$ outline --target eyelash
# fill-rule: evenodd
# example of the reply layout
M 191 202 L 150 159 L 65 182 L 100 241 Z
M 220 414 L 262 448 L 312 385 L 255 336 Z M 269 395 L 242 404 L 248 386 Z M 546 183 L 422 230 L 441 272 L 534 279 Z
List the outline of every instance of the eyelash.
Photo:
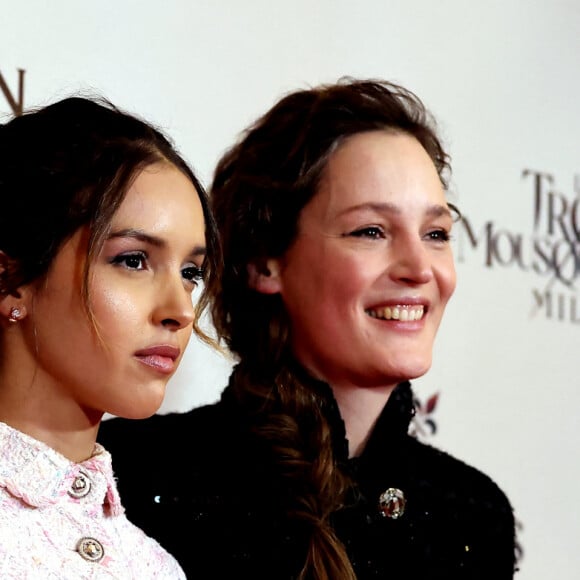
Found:
M 429 232 L 428 235 L 430 239 L 433 239 L 440 242 L 449 242 L 452 238 L 448 231 L 442 230 L 434 230 L 436 231 Z
M 143 252 L 133 252 L 131 253 L 124 253 L 113 257 L 110 261 L 112 264 L 121 266 L 129 270 L 142 270 L 147 261 L 147 255 Z M 130 260 L 138 260 L 141 268 L 135 266 L 131 266 L 129 263 Z
M 128 270 L 135 271 L 139 271 L 144 270 L 147 263 L 148 255 L 144 252 L 133 252 L 131 253 L 126 253 L 115 256 L 110 260 L 111 264 L 120 266 Z M 204 269 L 195 265 L 191 265 L 182 269 L 182 276 L 189 282 L 195 285 L 199 282 L 203 280 L 204 274 Z M 134 260 L 138 261 L 140 265 L 130 265 L 130 261 Z
M 352 232 L 348 235 L 355 237 L 367 237 L 375 239 L 379 238 L 384 237 L 384 232 L 380 227 L 374 226 L 371 226 L 359 229 Z
M 182 274 L 186 280 L 196 285 L 203 280 L 204 276 L 204 269 L 193 265 L 183 269 Z M 185 272 L 189 272 L 187 271 L 191 271 L 190 277 L 185 277 Z
M 348 235 L 355 237 L 366 237 L 374 239 L 379 239 L 384 237 L 384 233 L 381 227 L 375 226 L 369 226 L 352 232 Z M 450 234 L 446 230 L 440 229 L 438 230 L 430 231 L 427 235 L 430 239 L 444 243 L 445 242 L 449 242 L 452 238 Z

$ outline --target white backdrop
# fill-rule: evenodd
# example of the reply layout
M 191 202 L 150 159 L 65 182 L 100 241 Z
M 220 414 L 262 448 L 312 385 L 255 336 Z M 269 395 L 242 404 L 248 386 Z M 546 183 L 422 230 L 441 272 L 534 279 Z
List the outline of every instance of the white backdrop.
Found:
M 580 383 L 576 373 L 580 310 L 578 286 L 580 212 L 575 208 L 580 194 L 580 2 L 576 0 L 489 0 L 477 4 L 463 0 L 295 0 L 289 3 L 272 0 L 172 0 L 148 5 L 137 0 L 101 0 L 91 4 L 74 0 L 0 2 L 0 75 L 17 101 L 19 69 L 24 69 L 24 106 L 42 105 L 74 92 L 104 94 L 118 105 L 146 117 L 167 131 L 207 185 L 217 158 L 244 127 L 285 92 L 345 75 L 382 77 L 402 83 L 417 92 L 438 118 L 453 161 L 452 199 L 462 210 L 469 226 L 456 231 L 459 285 L 441 329 L 431 372 L 413 384 L 423 401 L 438 393 L 438 403 L 431 415 L 438 427 L 431 441 L 490 474 L 510 497 L 521 525 L 520 538 L 524 554 L 517 580 L 580 579 L 580 512 L 577 499 L 580 482 L 578 419 Z M 179 373 L 172 381 L 162 412 L 189 408 L 216 399 L 225 384 L 230 364 L 198 342 L 192 342 Z M 10 114 L 9 98 L 0 91 L 0 114 Z

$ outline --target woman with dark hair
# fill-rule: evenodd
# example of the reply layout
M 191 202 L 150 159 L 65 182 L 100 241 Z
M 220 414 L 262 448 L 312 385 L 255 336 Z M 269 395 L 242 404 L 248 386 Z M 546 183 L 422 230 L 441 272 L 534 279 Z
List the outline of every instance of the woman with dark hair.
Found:
M 191 296 L 202 281 L 209 281 L 220 263 L 216 231 L 204 189 L 168 139 L 150 125 L 103 100 L 71 97 L 15 118 L 0 127 L 0 465 L 0 577 L 5 578 L 88 578 L 167 579 L 186 578 L 177 561 L 159 544 L 127 519 L 116 487 L 109 453 L 95 440 L 104 413 L 134 418 L 148 417 L 159 410 L 167 382 L 178 366 L 193 329 L 210 342 L 196 323 L 208 298 L 202 293 L 197 310 Z
M 438 137 L 434 120 L 414 93 L 392 83 L 376 80 L 346 80 L 288 94 L 252 125 L 218 163 L 210 193 L 224 252 L 224 275 L 209 287 L 214 325 L 237 361 L 220 401 L 185 413 L 157 416 L 134 425 L 117 419 L 103 424 L 103 439 L 115 449 L 120 488 L 126 493 L 128 513 L 175 554 L 189 576 L 197 578 L 308 579 L 375 579 L 502 580 L 514 577 L 514 520 L 510 503 L 495 483 L 483 473 L 409 435 L 414 409 L 410 380 L 425 374 L 430 367 L 435 336 L 456 282 L 450 235 L 459 213 L 446 199 L 449 159 Z M 127 432 L 156 458 L 155 475 L 148 480 L 133 449 L 123 449 Z

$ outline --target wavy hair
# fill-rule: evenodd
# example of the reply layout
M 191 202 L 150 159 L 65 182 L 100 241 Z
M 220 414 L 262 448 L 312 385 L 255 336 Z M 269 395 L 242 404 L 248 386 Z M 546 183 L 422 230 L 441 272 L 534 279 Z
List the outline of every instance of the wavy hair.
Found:
M 210 189 L 210 199 L 222 241 L 225 267 L 220 285 L 210 287 L 212 319 L 219 335 L 239 360 L 233 374 L 232 387 L 239 402 L 252 420 L 253 432 L 269 449 L 279 475 L 288 480 L 288 489 L 294 490 L 285 507 L 288 517 L 303 522 L 310 531 L 310 541 L 300 578 L 352 580 L 356 577 L 344 547 L 333 531 L 329 516 L 344 505 L 350 483 L 338 466 L 334 455 L 330 427 L 323 416 L 321 394 L 314 391 L 296 370 L 290 349 L 288 316 L 280 295 L 266 295 L 253 290 L 248 284 L 248 265 L 253 264 L 261 271 L 267 258 L 282 256 L 294 240 L 301 210 L 315 194 L 329 159 L 340 144 L 353 135 L 370 131 L 403 132 L 417 139 L 430 156 L 446 189 L 450 162 L 437 134 L 436 123 L 417 96 L 399 85 L 384 80 L 343 78 L 337 82 L 294 92 L 285 96 L 245 131 L 218 163 Z

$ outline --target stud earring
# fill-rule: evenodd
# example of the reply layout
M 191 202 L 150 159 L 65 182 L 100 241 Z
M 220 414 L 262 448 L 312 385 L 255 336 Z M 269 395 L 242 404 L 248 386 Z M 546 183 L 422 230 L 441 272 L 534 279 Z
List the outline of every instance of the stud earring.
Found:
M 18 307 L 12 307 L 10 311 L 10 314 L 8 318 L 8 322 L 15 323 L 19 321 L 23 315 L 23 314 L 22 310 Z

